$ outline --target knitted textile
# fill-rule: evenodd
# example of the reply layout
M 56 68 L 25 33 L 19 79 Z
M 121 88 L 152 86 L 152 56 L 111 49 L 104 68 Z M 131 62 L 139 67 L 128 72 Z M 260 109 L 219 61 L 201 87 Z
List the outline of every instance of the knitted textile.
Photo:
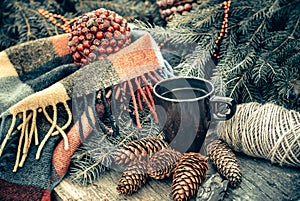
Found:
M 151 87 L 155 82 L 172 74 L 171 69 L 167 67 L 155 42 L 147 32 L 132 30 L 132 44 L 103 60 L 94 62 L 79 69 L 73 62 L 69 51 L 67 33 L 49 38 L 35 40 L 12 47 L 0 52 L 0 171 L 0 200 L 50 200 L 50 193 L 63 177 L 67 170 L 71 160 L 71 156 L 93 129 L 100 129 L 104 128 L 100 120 L 95 118 L 95 97 L 97 91 L 109 88 L 113 91 L 111 99 L 117 98 L 116 86 L 120 86 L 123 97 L 129 94 L 129 99 L 135 96 L 134 90 L 141 88 L 144 84 Z

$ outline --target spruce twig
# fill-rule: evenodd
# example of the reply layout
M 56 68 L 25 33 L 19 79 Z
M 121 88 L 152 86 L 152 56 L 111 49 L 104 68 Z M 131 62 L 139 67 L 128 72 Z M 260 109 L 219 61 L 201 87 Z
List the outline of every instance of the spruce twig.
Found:
M 137 139 L 154 137 L 159 135 L 159 130 L 158 126 L 153 119 L 147 108 L 146 107 L 143 111 L 139 111 L 140 115 L 143 119 L 142 118 L 141 124 L 143 125 L 141 129 L 138 129 L 134 123 L 133 119 L 129 115 L 127 111 L 122 111 L 117 118 L 119 123 L 118 125 L 120 129 L 119 135 L 115 136 L 106 135 L 103 133 L 95 133 L 88 139 L 85 142 L 75 153 L 72 159 L 72 163 L 70 169 L 70 175 L 72 179 L 82 185 L 87 185 L 94 182 L 96 180 L 106 171 L 112 168 L 113 161 L 115 156 L 114 154 L 118 148 L 122 147 L 129 142 Z M 119 107 L 123 107 L 122 105 Z
M 266 1 L 232 1 L 228 18 L 228 32 L 225 33 L 226 37 L 220 42 L 219 51 L 220 56 L 217 61 L 217 72 L 212 71 L 212 78 L 215 83 L 222 83 L 223 87 L 217 87 L 217 93 L 224 94 L 233 98 L 239 103 L 254 101 L 263 103 L 268 102 L 274 102 L 289 109 L 293 109 L 300 111 L 299 101 L 293 100 L 289 100 L 290 94 L 293 90 L 293 85 L 290 80 L 299 80 L 300 69 L 298 63 L 299 63 L 300 13 L 300 5 L 298 0 L 278 0 L 274 1 L 268 0 Z M 217 33 L 222 20 L 222 9 L 220 5 L 217 1 L 213 0 L 202 4 L 195 10 L 184 16 L 177 16 L 173 21 L 169 22 L 166 31 L 170 31 L 188 33 L 211 33 L 213 37 L 205 39 L 198 37 L 199 41 L 194 41 L 197 45 L 194 50 L 186 55 L 181 55 L 183 59 L 179 65 L 175 67 L 175 72 L 185 75 L 198 76 L 205 76 L 205 65 L 191 65 L 195 62 L 200 61 L 203 55 L 199 52 L 212 52 L 213 47 L 207 44 L 213 44 L 217 39 Z M 153 33 L 155 36 L 160 34 Z M 211 42 L 202 42 L 206 40 Z

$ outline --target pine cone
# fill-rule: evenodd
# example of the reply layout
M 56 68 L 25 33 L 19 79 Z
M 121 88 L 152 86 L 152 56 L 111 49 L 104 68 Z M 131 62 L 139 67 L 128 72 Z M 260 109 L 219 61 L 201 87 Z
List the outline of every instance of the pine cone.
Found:
M 199 153 L 190 152 L 188 153 L 184 153 L 184 154 L 177 163 L 174 172 L 172 184 L 172 190 L 173 200 L 178 201 L 186 201 L 196 194 L 199 187 L 206 177 L 206 173 L 208 169 L 207 161 L 206 157 L 203 156 Z
M 68 45 L 73 54 L 73 58 L 75 63 L 82 65 L 92 62 L 98 59 L 102 59 L 108 55 L 118 51 L 122 48 L 126 46 L 131 43 L 131 38 L 130 29 L 128 26 L 127 22 L 124 18 L 112 11 L 102 8 L 97 10 L 83 14 L 74 24 L 71 31 Z
M 207 152 L 209 157 L 212 162 L 216 167 L 219 173 L 225 178 L 229 180 L 229 184 L 233 187 L 235 187 L 239 185 L 241 181 L 241 175 L 242 177 L 240 166 L 238 160 L 233 152 L 228 145 L 228 144 L 221 140 L 215 140 L 213 141 L 207 145 Z
M 176 13 L 177 14 L 184 15 L 188 13 L 192 8 L 197 6 L 197 0 L 156 0 L 156 4 L 158 7 L 162 18 L 166 20 L 164 21 L 170 21 Z
M 129 195 L 133 193 L 138 191 L 146 182 L 147 177 L 146 168 L 146 162 L 144 161 L 140 161 L 138 160 L 128 166 L 127 167 L 123 173 L 119 181 L 119 183 L 116 189 L 120 194 L 124 194 Z
M 153 154 L 162 149 L 168 147 L 168 143 L 163 140 L 159 138 L 142 138 L 144 139 L 135 140 L 131 142 L 128 143 L 118 150 L 116 151 L 115 156 L 115 163 L 118 165 L 127 165 L 133 161 L 137 159 L 140 160 L 147 160 L 147 158 L 152 156 Z
M 161 180 L 170 177 L 176 165 L 176 163 L 180 158 L 182 155 L 181 153 L 172 149 L 163 149 L 154 154 L 149 160 L 148 163 L 147 168 L 148 176 L 155 179 Z

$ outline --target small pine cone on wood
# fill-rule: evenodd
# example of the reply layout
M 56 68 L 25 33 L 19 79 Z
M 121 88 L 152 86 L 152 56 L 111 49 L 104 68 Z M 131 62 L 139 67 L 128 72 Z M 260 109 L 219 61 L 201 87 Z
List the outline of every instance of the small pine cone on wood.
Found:
M 233 152 L 230 148 L 227 143 L 222 140 L 215 140 L 213 141 L 207 145 L 207 151 L 209 158 L 216 167 L 218 171 L 224 178 L 228 179 L 230 186 L 234 187 L 238 186 L 241 182 L 241 177 L 242 177 L 240 165 L 238 160 Z
M 138 160 L 136 162 L 135 160 L 132 164 L 128 165 L 122 174 L 121 178 L 120 178 L 118 186 L 116 187 L 117 191 L 121 194 L 130 195 L 133 193 L 138 191 L 146 182 L 147 176 L 146 161 L 142 160 L 143 161 Z
M 176 201 L 187 201 L 197 193 L 199 187 L 203 182 L 206 177 L 206 173 L 208 169 L 207 160 L 207 158 L 199 153 L 190 152 L 188 153 L 184 153 L 184 154 L 177 163 L 174 172 L 172 183 L 172 190 L 173 200 Z
M 164 148 L 168 147 L 168 143 L 165 141 L 159 138 L 142 138 L 144 139 L 135 140 L 128 143 L 121 148 L 117 150 L 115 154 L 115 164 L 120 165 L 126 166 L 127 165 L 133 161 L 137 159 L 140 160 L 145 160 L 152 156 L 155 153 Z
M 180 152 L 174 150 L 174 149 L 167 148 L 161 150 L 156 153 L 149 159 L 147 167 L 148 176 L 155 179 L 161 180 L 167 178 L 169 178 L 172 174 L 178 160 L 179 160 L 182 155 Z

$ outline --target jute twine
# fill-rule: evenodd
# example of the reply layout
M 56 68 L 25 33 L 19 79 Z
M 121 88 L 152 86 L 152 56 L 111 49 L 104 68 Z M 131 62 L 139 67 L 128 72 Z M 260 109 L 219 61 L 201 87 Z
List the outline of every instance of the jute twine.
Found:
M 235 151 L 239 151 L 251 156 L 268 159 L 273 163 L 278 163 L 281 165 L 287 165 L 300 167 L 300 113 L 293 110 L 288 110 L 283 107 L 271 103 L 261 104 L 252 102 L 244 104 L 238 105 L 236 113 L 230 120 L 220 123 L 218 127 L 218 133 L 219 137 L 226 141 Z

